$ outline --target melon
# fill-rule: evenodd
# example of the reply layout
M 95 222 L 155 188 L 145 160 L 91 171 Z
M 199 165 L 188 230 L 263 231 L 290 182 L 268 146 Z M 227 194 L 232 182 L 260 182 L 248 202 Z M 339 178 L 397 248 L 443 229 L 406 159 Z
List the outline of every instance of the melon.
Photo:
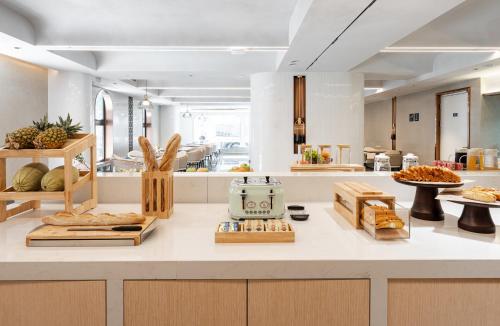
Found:
M 16 172 L 12 182 L 14 190 L 18 192 L 39 191 L 41 187 L 41 181 L 48 169 L 44 164 L 40 163 L 31 163 L 24 166 Z
M 44 175 L 41 181 L 41 189 L 44 191 L 54 192 L 55 191 L 64 191 L 64 166 L 60 166 L 53 169 Z M 78 179 L 79 175 L 79 171 L 76 167 L 72 167 L 72 182 L 75 183 Z

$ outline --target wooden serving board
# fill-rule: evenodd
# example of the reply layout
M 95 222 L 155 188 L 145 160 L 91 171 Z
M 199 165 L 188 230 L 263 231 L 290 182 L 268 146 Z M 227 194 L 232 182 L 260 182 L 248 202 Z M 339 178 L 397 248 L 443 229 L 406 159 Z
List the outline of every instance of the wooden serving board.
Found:
M 387 204 L 389 209 L 394 209 L 395 201 L 395 196 L 387 194 L 366 183 L 356 182 L 341 182 L 334 184 L 333 195 L 334 206 L 335 210 L 350 222 L 355 228 L 363 228 L 360 221 L 364 202 L 368 201 L 377 200 Z
M 236 232 L 219 232 L 217 227 L 215 234 L 215 243 L 284 243 L 295 242 L 295 232 L 291 224 L 288 224 L 288 231 L 272 232 L 263 231 L 255 232 L 249 232 L 244 230 L 240 224 L 240 231 Z
M 119 243 L 126 243 L 128 240 L 133 241 L 133 245 L 140 245 L 144 237 L 144 232 L 150 232 L 154 227 L 154 223 L 158 217 L 146 216 L 144 223 L 140 224 L 142 227 L 142 231 L 128 231 L 124 232 L 116 231 L 68 231 L 67 228 L 74 228 L 77 226 L 67 226 L 41 225 L 26 235 L 26 246 L 44 246 L 43 241 L 50 241 L 51 246 L 57 246 L 52 244 L 57 243 L 57 241 L 61 241 L 61 246 L 80 246 L 77 244 L 81 242 L 81 246 L 87 246 L 84 241 L 89 240 L 89 244 L 96 240 L 126 240 Z M 109 246 L 113 246 L 113 241 L 109 241 Z M 102 243 L 106 243 L 106 241 L 102 241 Z

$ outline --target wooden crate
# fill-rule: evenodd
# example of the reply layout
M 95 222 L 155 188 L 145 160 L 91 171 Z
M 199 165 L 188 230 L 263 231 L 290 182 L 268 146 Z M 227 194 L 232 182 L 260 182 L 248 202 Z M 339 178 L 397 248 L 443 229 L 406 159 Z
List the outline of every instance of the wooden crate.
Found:
M 264 231 L 254 232 L 249 232 L 244 230 L 242 225 L 240 222 L 240 231 L 236 232 L 219 232 L 217 227 L 215 234 L 215 243 L 280 243 L 295 242 L 295 232 L 291 224 L 288 224 L 288 231 L 276 232 L 268 232 Z
M 364 202 L 373 200 L 377 200 L 387 204 L 389 209 L 394 209 L 395 203 L 395 197 L 391 195 L 384 193 L 381 191 L 366 183 L 356 182 L 341 182 L 334 184 L 334 193 L 333 198 L 335 210 L 348 220 L 355 228 L 363 228 L 360 220 Z
M 40 201 L 47 200 L 64 201 L 65 207 L 65 211 L 79 214 L 89 210 L 97 206 L 96 151 L 96 140 L 94 135 L 81 133 L 75 135 L 65 143 L 63 147 L 59 149 L 29 149 L 13 150 L 4 148 L 0 148 L 0 223 L 13 216 L 32 209 L 40 208 Z M 65 191 L 56 192 L 45 192 L 41 191 L 31 192 L 15 192 L 12 187 L 7 187 L 6 172 L 6 160 L 15 158 L 31 158 L 34 162 L 38 162 L 42 158 L 64 158 Z M 75 156 L 90 148 L 90 171 L 80 171 L 80 175 L 77 183 L 72 183 L 72 163 Z M 73 203 L 73 199 L 74 193 L 83 187 L 87 183 L 91 183 L 91 189 L 90 198 L 74 208 Z M 7 201 L 19 201 L 20 203 L 11 208 L 7 206 Z
M 172 215 L 174 202 L 173 199 L 173 171 L 151 171 L 142 173 L 142 214 L 146 216 L 156 216 L 160 218 L 168 218 Z

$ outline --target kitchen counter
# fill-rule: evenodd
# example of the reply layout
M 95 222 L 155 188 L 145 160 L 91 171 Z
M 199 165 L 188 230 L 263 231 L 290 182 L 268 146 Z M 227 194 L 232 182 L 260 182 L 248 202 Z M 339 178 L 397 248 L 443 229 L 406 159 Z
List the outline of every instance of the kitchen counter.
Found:
M 107 280 L 108 325 L 118 325 L 122 324 L 123 280 L 130 279 L 370 279 L 370 319 L 373 325 L 384 325 L 387 319 L 386 308 L 388 279 L 403 278 L 500 278 L 500 240 L 498 235 L 480 235 L 457 229 L 457 216 L 461 211 L 461 205 L 443 202 L 443 208 L 447 214 L 445 222 L 430 222 L 412 219 L 411 238 L 406 240 L 376 241 L 364 230 L 356 230 L 342 217 L 333 210 L 331 202 L 306 203 L 311 218 L 305 222 L 291 221 L 296 231 L 296 242 L 280 244 L 214 244 L 214 232 L 218 222 L 224 220 L 227 210 L 227 204 L 176 204 L 174 214 L 169 220 L 160 220 L 160 226 L 144 244 L 135 247 L 63 248 L 29 248 L 25 246 L 25 234 L 40 224 L 40 217 L 61 208 L 57 205 L 44 205 L 41 210 L 15 217 L 0 224 L 0 280 Z M 137 204 L 102 204 L 93 212 L 138 212 L 141 207 Z M 495 223 L 500 225 L 500 210 L 491 210 Z M 401 202 L 402 206 L 410 207 L 411 202 Z

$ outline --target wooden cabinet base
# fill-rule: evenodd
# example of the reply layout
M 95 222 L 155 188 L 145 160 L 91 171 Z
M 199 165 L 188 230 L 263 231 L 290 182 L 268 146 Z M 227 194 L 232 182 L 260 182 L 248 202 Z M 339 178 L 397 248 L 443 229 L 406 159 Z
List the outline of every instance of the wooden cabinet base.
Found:
M 248 280 L 248 326 L 300 326 L 304 325 L 319 326 L 329 326 L 333 325 L 340 326 L 369 326 L 369 289 L 370 285 L 369 280 Z
M 157 326 L 186 326 L 195 325 L 214 326 L 229 325 L 233 326 L 246 325 L 246 315 L 247 311 L 246 304 L 247 297 L 246 288 L 246 280 L 147 280 L 143 281 L 124 281 L 124 326 L 137 326 L 142 325 Z
M 388 326 L 397 326 L 401 325 L 410 326 L 441 326 L 445 325 L 462 326 L 478 325 L 485 326 L 496 326 L 500 324 L 500 279 L 402 279 L 400 280 L 389 280 L 388 291 Z
M 105 281 L 1 281 L 0 286 L 0 326 L 31 326 L 35 325 L 66 326 L 106 326 L 106 290 Z

